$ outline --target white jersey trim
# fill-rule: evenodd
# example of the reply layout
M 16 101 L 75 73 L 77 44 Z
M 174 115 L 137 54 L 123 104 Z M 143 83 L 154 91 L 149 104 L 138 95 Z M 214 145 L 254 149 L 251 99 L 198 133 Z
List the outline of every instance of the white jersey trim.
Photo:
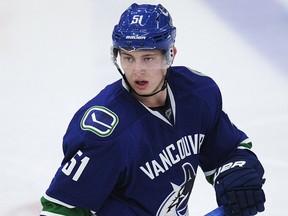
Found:
M 171 89 L 169 85 L 167 84 L 168 95 L 170 100 L 172 110 L 174 119 L 174 125 L 176 122 L 176 105 L 175 101 L 174 96 Z M 155 111 L 151 109 L 145 105 L 141 102 L 139 101 L 150 113 L 162 120 L 171 126 L 173 125 L 161 114 L 157 111 Z
M 61 214 L 51 213 L 53 212 L 42 211 L 40 214 L 40 216 L 65 216 Z
M 51 197 L 46 194 L 44 196 L 45 199 L 52 202 L 63 206 L 69 208 L 75 208 L 75 206 L 70 205 L 61 201 Z
M 212 175 L 216 172 L 216 169 L 213 170 L 205 172 L 204 173 L 206 177 Z
M 174 96 L 171 89 L 169 85 L 167 83 L 167 88 L 170 101 L 173 114 L 174 120 L 174 125 L 176 122 L 176 105 L 175 101 Z

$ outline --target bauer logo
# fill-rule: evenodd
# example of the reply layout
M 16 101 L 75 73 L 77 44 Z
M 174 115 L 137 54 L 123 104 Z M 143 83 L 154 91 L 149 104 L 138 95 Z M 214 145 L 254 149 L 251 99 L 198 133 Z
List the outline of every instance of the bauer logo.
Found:
M 108 136 L 112 133 L 119 121 L 118 117 L 115 113 L 108 109 L 104 107 L 98 106 L 94 106 L 89 109 L 84 115 L 81 121 L 81 127 L 83 130 L 87 130 L 92 132 L 102 137 L 104 137 Z

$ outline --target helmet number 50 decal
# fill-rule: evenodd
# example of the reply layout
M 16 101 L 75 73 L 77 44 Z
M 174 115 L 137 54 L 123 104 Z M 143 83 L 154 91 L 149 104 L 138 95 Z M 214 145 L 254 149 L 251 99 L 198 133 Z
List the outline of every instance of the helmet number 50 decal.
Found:
M 113 112 L 105 107 L 99 106 L 94 106 L 89 109 L 84 115 L 81 121 L 81 127 L 83 130 L 87 130 L 92 132 L 98 135 L 99 136 L 104 137 L 108 136 L 112 133 L 119 121 L 118 116 Z

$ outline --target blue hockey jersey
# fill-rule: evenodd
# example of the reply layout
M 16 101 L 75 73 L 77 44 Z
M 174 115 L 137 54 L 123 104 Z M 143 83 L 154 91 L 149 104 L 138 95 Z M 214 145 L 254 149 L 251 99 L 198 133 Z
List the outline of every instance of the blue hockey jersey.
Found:
M 218 87 L 212 79 L 202 74 L 184 67 L 171 67 L 169 71 L 167 88 L 174 119 L 173 125 L 158 112 L 147 107 L 134 98 L 125 87 L 123 80 L 119 80 L 104 89 L 77 112 L 70 123 L 63 141 L 64 159 L 45 195 L 46 199 L 69 208 L 78 207 L 88 209 L 101 216 L 110 216 L 121 215 L 126 216 L 139 215 L 143 216 L 148 215 L 187 215 L 187 204 L 199 165 L 206 174 L 211 173 L 224 162 L 247 136 L 233 125 L 226 114 L 222 110 L 222 103 L 221 94 Z

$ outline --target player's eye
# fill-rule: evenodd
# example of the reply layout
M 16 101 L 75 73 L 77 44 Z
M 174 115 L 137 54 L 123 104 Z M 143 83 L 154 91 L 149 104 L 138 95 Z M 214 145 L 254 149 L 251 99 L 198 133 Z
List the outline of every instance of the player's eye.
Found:
M 123 60 L 127 62 L 133 62 L 133 58 L 129 56 L 123 56 Z
M 153 58 L 151 57 L 147 57 L 143 59 L 145 60 L 143 61 L 149 62 L 153 60 Z

